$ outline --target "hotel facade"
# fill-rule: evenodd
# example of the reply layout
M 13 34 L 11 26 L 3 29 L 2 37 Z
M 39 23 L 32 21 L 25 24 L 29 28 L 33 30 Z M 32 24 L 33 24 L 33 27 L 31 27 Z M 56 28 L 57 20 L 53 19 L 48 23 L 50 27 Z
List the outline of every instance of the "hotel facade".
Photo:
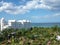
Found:
M 27 20 L 16 20 L 18 21 L 14 20 L 10 20 L 6 21 L 5 20 L 4 18 L 1 18 L 0 23 L 0 31 L 1 31 L 7 28 L 12 28 L 17 29 L 26 28 L 30 28 L 31 26 L 30 25 L 31 21 Z

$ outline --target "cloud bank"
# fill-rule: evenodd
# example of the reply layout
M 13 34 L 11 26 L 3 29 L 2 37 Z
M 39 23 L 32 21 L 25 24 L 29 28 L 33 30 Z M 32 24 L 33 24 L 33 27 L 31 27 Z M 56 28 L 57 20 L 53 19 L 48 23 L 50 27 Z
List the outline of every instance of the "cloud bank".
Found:
M 60 0 L 33 0 L 26 2 L 26 4 L 25 5 L 21 5 L 17 6 L 17 5 L 10 2 L 9 3 L 7 2 L 1 1 L 0 4 L 0 12 L 5 12 L 11 14 L 23 14 L 30 11 L 30 10 L 35 9 L 39 9 L 37 8 L 41 9 L 54 10 L 55 10 L 59 11 L 60 9 Z
M 53 18 L 60 17 L 60 13 L 56 13 L 56 14 L 49 15 L 39 16 L 33 16 L 30 18 L 37 19 L 49 19 Z

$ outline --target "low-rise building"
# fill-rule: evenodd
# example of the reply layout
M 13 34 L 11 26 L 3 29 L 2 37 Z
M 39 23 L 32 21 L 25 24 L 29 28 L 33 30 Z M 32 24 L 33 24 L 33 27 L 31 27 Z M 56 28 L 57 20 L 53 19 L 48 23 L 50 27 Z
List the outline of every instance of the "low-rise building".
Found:
M 17 20 L 19 21 L 13 20 L 9 20 L 6 22 L 3 17 L 1 20 L 1 31 L 7 28 L 12 28 L 16 29 L 25 28 L 30 28 L 30 22 L 32 21 L 26 20 Z M 7 24 L 7 22 L 8 22 L 8 23 Z

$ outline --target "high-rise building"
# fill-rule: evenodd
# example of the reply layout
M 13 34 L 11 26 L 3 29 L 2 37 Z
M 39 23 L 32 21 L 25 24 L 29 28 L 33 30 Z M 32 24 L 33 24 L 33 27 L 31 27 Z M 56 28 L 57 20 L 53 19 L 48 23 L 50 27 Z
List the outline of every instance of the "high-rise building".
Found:
M 1 32 L 3 30 L 4 22 L 4 18 L 2 18 L 1 21 Z

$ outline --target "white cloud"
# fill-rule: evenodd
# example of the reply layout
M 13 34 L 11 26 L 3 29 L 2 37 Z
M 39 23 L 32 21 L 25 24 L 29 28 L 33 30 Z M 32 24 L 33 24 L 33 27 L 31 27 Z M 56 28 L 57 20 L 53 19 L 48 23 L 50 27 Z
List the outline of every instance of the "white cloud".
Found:
M 12 5 L 12 3 L 0 2 L 1 7 L 0 5 L 0 11 L 3 11 L 11 7 Z
M 55 18 L 60 16 L 60 13 L 55 13 L 57 14 L 48 15 L 40 16 L 42 15 L 37 16 L 33 16 L 30 18 L 39 19 L 48 19 Z
M 60 13 L 56 13 L 56 14 L 52 16 L 56 17 L 60 16 Z
M 6 2 L 2 2 L 4 1 L 0 2 L 0 12 L 4 11 L 4 12 L 12 14 L 23 14 L 30 11 L 30 10 L 35 9 L 39 9 L 37 8 L 43 9 L 56 10 L 60 10 L 60 1 L 58 0 L 51 0 L 53 1 L 49 0 L 31 0 L 33 1 L 29 1 L 25 4 L 27 5 L 20 5 L 18 6 L 10 2 L 11 3 Z
M 2 6 L 0 6 L 0 12 L 4 11 L 5 12 L 12 14 L 21 14 L 27 12 L 29 12 L 29 10 L 34 9 L 34 5 L 35 6 L 37 2 L 35 1 L 30 1 L 25 4 L 27 5 L 21 5 L 17 6 L 11 3 L 4 2 L 0 2 L 1 5 L 2 3 Z
M 45 5 L 50 7 L 52 11 L 53 10 L 60 10 L 60 0 L 41 0 L 41 3 Z

